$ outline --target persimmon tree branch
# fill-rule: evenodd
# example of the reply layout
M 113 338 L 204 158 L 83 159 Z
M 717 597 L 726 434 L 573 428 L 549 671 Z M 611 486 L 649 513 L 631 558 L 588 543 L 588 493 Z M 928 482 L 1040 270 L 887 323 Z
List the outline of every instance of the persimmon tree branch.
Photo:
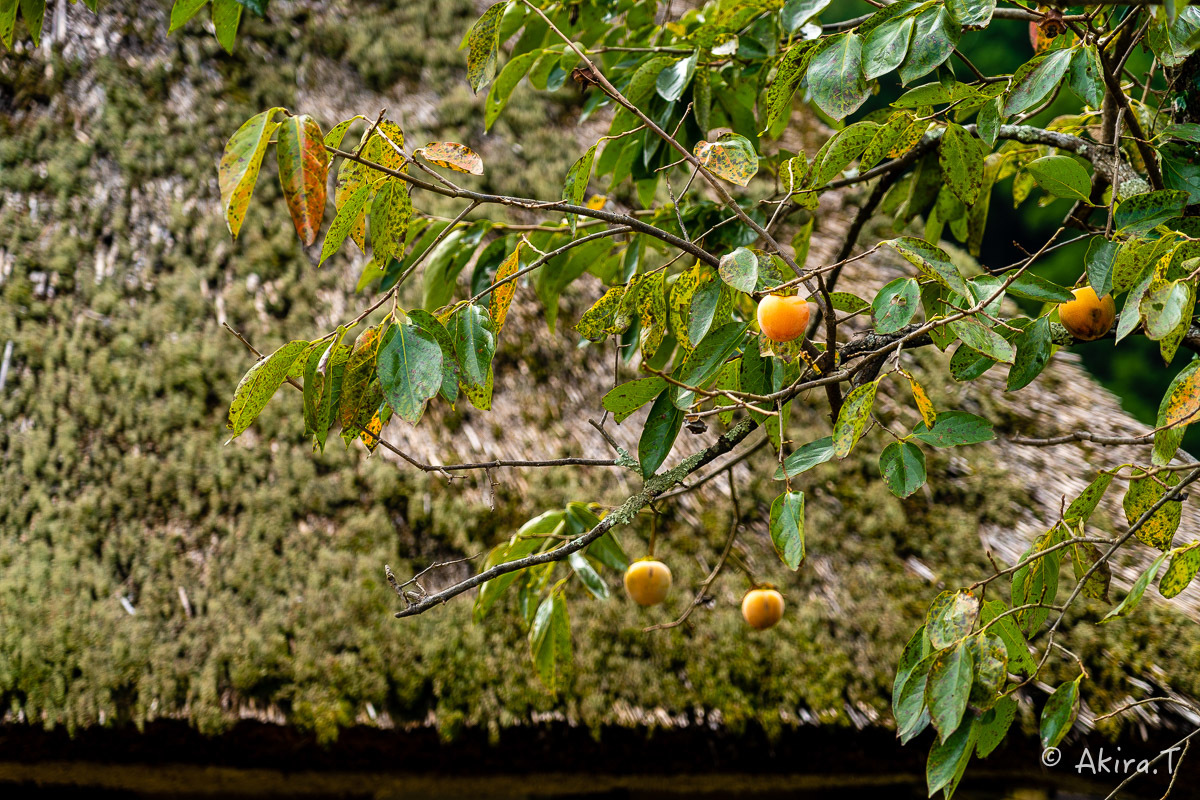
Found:
M 676 466 L 647 480 L 642 490 L 626 499 L 621 505 L 611 510 L 597 525 L 558 548 L 500 564 L 494 566 L 410 605 L 394 615 L 400 618 L 418 615 L 494 578 L 532 566 L 564 560 L 572 553 L 579 552 L 617 526 L 630 523 L 642 509 L 693 473 L 731 450 L 759 425 L 747 416 L 709 446 L 689 456 Z
M 594 209 L 561 201 L 541 201 L 525 198 L 485 193 L 461 188 L 455 189 L 430 183 L 407 173 L 389 168 L 383 165 L 339 148 L 326 146 L 327 150 L 331 153 L 362 164 L 367 167 L 420 188 L 446 197 L 468 199 L 481 205 L 487 204 L 564 214 L 572 214 L 604 221 L 616 225 L 626 226 L 637 232 L 651 236 L 667 243 L 714 267 L 719 264 L 719 258 L 691 242 L 633 216 L 599 209 Z

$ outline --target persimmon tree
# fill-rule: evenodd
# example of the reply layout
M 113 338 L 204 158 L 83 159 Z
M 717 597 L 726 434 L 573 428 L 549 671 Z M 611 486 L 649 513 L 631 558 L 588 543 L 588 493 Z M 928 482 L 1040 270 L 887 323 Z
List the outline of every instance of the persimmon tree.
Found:
M 514 92 L 583 91 L 579 119 L 606 120 L 609 131 L 580 152 L 557 197 L 521 197 L 476 191 L 470 181 L 487 167 L 467 144 L 406 141 L 400 113 L 318 121 L 301 109 L 264 109 L 231 135 L 218 169 L 223 214 L 236 240 L 267 152 L 273 148 L 287 211 L 318 266 L 351 247 L 371 256 L 357 284 L 372 300 L 335 329 L 261 353 L 234 392 L 227 426 L 237 438 L 286 382 L 302 391 L 304 432 L 322 449 L 337 430 L 346 444 L 388 449 L 410 467 L 443 476 L 505 468 L 626 470 L 641 478 L 642 489 L 611 509 L 580 501 L 536 515 L 490 552 L 478 573 L 435 592 L 384 571 L 403 604 L 396 617 L 421 615 L 475 588 L 475 617 L 511 598 L 527 628 L 536 673 L 552 689 L 572 652 L 567 603 L 573 578 L 599 600 L 610 594 L 603 572 L 629 566 L 615 533 L 691 482 L 729 474 L 751 433 L 761 427 L 777 457 L 779 492 L 767 520 L 774 549 L 792 571 L 804 562 L 804 473 L 861 447 L 881 382 L 900 382 L 912 397 L 909 422 L 878 455 L 880 477 L 895 495 L 906 498 L 925 484 L 928 449 L 972 446 L 995 436 L 989 420 L 954 408 L 934 408 L 921 382 L 972 382 L 992 368 L 1006 369 L 1009 392 L 1035 382 L 1054 353 L 1083 339 L 1150 339 L 1167 365 L 1184 363 L 1178 351 L 1200 352 L 1200 330 L 1192 326 L 1200 264 L 1198 121 L 1191 114 L 1200 12 L 1180 1 L 1061 8 L 984 0 L 900 0 L 847 20 L 824 0 L 716 0 L 682 10 L 650 0 L 501 0 L 464 32 L 466 78 L 474 92 L 486 92 L 484 129 L 496 122 Z M 1153 581 L 1164 598 L 1180 594 L 1200 569 L 1200 543 L 1175 544 L 1184 493 L 1200 469 L 1176 451 L 1200 404 L 1200 360 L 1183 365 L 1163 398 L 1155 429 L 1134 438 L 1083 430 L 1050 440 L 1012 439 L 1016 447 L 1082 442 L 1144 446 L 1139 462 L 1103 464 L 1017 562 L 936 597 L 899 659 L 892 697 L 900 740 L 934 729 L 927 774 L 929 791 L 952 795 L 971 758 L 988 756 L 1016 717 L 1016 700 L 1055 660 L 1078 664 L 1078 677 L 1057 687 L 1043 705 L 1043 745 L 1056 746 L 1074 723 L 1086 670 L 1058 639 L 1082 597 L 1111 606 L 1102 622 L 1133 613 Z M 493 357 L 513 303 L 538 303 L 549 325 L 571 325 L 604 369 L 610 346 L 642 375 L 596 398 L 597 429 L 614 451 L 610 459 L 550 458 L 441 465 L 422 463 L 387 440 L 388 424 L 419 425 L 429 405 L 467 403 L 485 412 L 493 403 Z M 1038 249 L 1010 265 L 981 252 L 993 197 L 1009 177 L 1013 202 L 1069 200 L 1061 225 Z M 822 194 L 859 186 L 857 211 L 833 263 L 813 263 L 808 245 Z M 996 21 L 1029 27 L 1034 47 L 1012 74 L 986 75 L 970 57 Z M 912 268 L 867 298 L 838 289 L 843 266 L 890 252 Z M 177 0 L 170 15 L 173 30 L 208 7 L 221 45 L 232 48 L 243 7 L 262 14 L 264 2 Z M 778 342 L 761 334 L 757 304 L 771 296 L 808 300 L 805 335 Z M 816 388 L 828 407 L 829 436 L 795 444 L 787 438 L 790 404 Z M 1075 292 L 1038 274 L 1046 254 L 1082 239 L 1088 244 Z M 1112 558 L 1130 547 L 1159 553 L 1119 602 L 1108 600 Z M 1089 519 L 1117 476 L 1127 479 L 1125 531 L 1110 537 L 1089 528 Z M 607 287 L 580 319 L 559 320 L 559 296 L 587 273 Z M 816 152 L 793 152 L 781 144 L 797 114 L 818 115 L 829 134 Z M 0 40 L 10 47 L 18 8 L 35 39 L 43 3 L 0 1 Z M 648 406 L 636 453 L 625 452 L 604 428 Z M 715 441 L 666 463 L 686 427 L 721 431 Z M 910 354 L 929 347 L 948 352 L 948 375 L 920 373 Z M 858 238 L 876 214 L 892 219 L 898 236 L 866 246 Z M 888 107 L 860 112 L 879 84 L 897 78 L 904 90 Z M 946 250 L 953 241 L 981 260 L 979 274 L 966 274 Z M 421 211 L 434 195 L 462 203 L 453 220 Z M 487 206 L 542 220 L 515 225 L 480 217 Z M 682 622 L 727 562 L 736 529 Z M 402 308 L 402 289 L 420 279 L 422 307 Z M 1127 61 L 1140 50 L 1153 58 L 1148 74 L 1132 75 Z M 1037 312 L 1017 313 L 1005 297 L 1025 298 Z M 1041 121 L 1068 100 L 1073 112 Z M 1108 303 L 1123 296 L 1115 324 Z

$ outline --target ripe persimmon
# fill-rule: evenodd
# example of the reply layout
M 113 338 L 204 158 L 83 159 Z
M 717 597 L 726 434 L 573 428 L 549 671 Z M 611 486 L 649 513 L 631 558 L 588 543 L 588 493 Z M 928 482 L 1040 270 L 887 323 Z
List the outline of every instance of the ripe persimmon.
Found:
M 644 606 L 656 605 L 664 600 L 670 588 L 672 581 L 671 571 L 664 563 L 647 557 L 631 564 L 624 575 L 624 585 L 629 596 L 638 604 Z
M 783 596 L 773 588 L 756 588 L 748 592 L 743 599 L 741 608 L 743 617 L 750 626 L 757 630 L 764 630 L 772 627 L 779 622 L 783 615 L 785 604 Z
M 810 316 L 810 312 L 806 301 L 798 296 L 790 296 L 768 295 L 759 302 L 757 310 L 757 318 L 761 331 L 769 340 L 781 343 L 791 341 L 805 334 Z
M 1100 299 L 1090 286 L 1084 286 L 1073 290 L 1074 300 L 1059 305 L 1058 310 L 1061 323 L 1074 338 L 1084 341 L 1092 341 L 1103 337 L 1111 328 L 1115 318 L 1115 304 L 1110 294 Z

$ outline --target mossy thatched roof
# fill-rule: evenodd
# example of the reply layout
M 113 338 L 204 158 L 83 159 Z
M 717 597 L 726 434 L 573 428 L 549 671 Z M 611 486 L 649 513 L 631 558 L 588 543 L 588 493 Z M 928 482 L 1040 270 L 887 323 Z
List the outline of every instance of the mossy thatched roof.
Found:
M 268 169 L 238 243 L 230 243 L 216 209 L 216 161 L 225 138 L 248 116 L 271 104 L 306 109 L 325 124 L 387 106 L 414 140 L 424 137 L 470 142 L 486 159 L 484 187 L 552 197 L 578 148 L 563 145 L 574 97 L 519 90 L 492 134 L 482 133 L 482 100 L 466 90 L 456 44 L 476 12 L 470 2 L 277 4 L 268 23 L 248 17 L 234 56 L 225 56 L 198 26 L 165 38 L 165 11 L 127 2 L 108 3 L 98 21 L 79 6 L 67 6 L 67 28 L 53 46 L 0 59 L 0 341 L 15 343 L 12 367 L 0 403 L 0 708 L 6 720 L 79 730 L 176 719 L 212 733 L 246 718 L 286 724 L 331 740 L 346 726 L 435 727 L 446 736 L 560 719 L 584 726 L 673 726 L 696 719 L 733 733 L 752 727 L 773 734 L 796 725 L 888 726 L 888 698 L 896 655 L 939 588 L 973 580 L 990 567 L 984 550 L 1011 562 L 1091 468 L 1115 462 L 1086 448 L 1022 449 L 1003 443 L 932 455 L 929 488 L 904 501 L 891 496 L 877 476 L 874 433 L 853 458 L 806 473 L 809 560 L 797 575 L 787 574 L 772 553 L 763 523 L 777 487 L 766 451 L 736 467 L 746 524 L 745 558 L 758 574 L 783 588 L 790 606 L 783 624 L 766 636 L 745 631 L 736 608 L 746 582 L 736 572 L 721 577 L 691 626 L 646 635 L 642 627 L 674 616 L 712 563 L 730 523 L 723 480 L 667 505 L 659 552 L 671 560 L 679 589 L 667 607 L 645 612 L 625 602 L 570 597 L 577 658 L 561 696 L 547 694 L 528 667 L 525 638 L 511 610 L 474 626 L 467 599 L 399 623 L 381 566 L 409 574 L 435 561 L 482 552 L 536 513 L 574 499 L 612 504 L 638 488 L 632 473 L 498 471 L 495 496 L 482 475 L 452 484 L 356 449 L 312 453 L 296 422 L 300 398 L 283 394 L 244 437 L 223 446 L 226 401 L 249 361 L 220 326 L 226 321 L 264 348 L 328 329 L 362 298 L 347 296 L 362 260 L 339 258 L 319 271 L 295 241 Z M 495 409 L 439 409 L 414 430 L 394 422 L 390 437 L 423 460 L 608 454 L 586 419 L 613 378 L 594 349 L 580 353 L 569 327 L 599 290 L 585 283 L 567 299 L 557 332 L 547 332 L 531 294 L 518 294 L 519 314 L 498 356 Z M 1195 593 L 1104 628 L 1079 627 L 1067 639 L 1095 670 L 1089 707 L 1104 708 L 1142 689 L 1130 676 L 1200 695 L 1200 640 L 1194 637 Z M 1001 433 L 1048 434 L 1089 425 L 1119 433 L 1136 427 L 1068 355 L 1059 355 L 1041 383 L 1010 396 L 990 377 L 982 393 L 949 383 L 940 354 L 920 355 L 935 404 L 988 413 Z M 820 210 L 812 258 L 828 260 L 847 222 L 835 196 Z M 802 444 L 829 428 L 816 400 L 797 404 L 788 438 Z M 892 266 L 871 258 L 847 277 L 861 286 L 883 283 Z M 903 414 L 909 400 L 891 387 L 881 401 L 881 414 Z M 641 555 L 646 529 L 621 531 L 626 550 Z M 627 447 L 636 440 L 637 418 L 614 430 Z M 466 574 L 461 564 L 437 574 L 434 585 Z M 447 208 L 421 196 L 417 207 L 445 214 Z M 1101 528 L 1122 524 L 1111 505 Z

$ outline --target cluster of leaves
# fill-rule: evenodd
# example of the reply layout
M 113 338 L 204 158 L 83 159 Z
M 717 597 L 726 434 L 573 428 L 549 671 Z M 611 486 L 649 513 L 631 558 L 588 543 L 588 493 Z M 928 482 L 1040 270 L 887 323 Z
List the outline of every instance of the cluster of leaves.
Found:
M 519 617 L 527 627 L 532 662 L 541 681 L 552 691 L 558 687 L 562 670 L 572 659 L 572 641 L 565 589 L 570 577 L 577 577 L 589 594 L 601 602 L 610 600 L 609 586 L 599 572 L 605 567 L 622 574 L 629 566 L 628 558 L 614 533 L 609 531 L 582 550 L 571 553 L 567 560 L 569 568 L 565 576 L 555 580 L 562 562 L 552 561 L 522 570 L 510 572 L 481 584 L 472 615 L 477 622 L 481 621 L 510 586 L 516 586 L 516 601 Z M 587 504 L 571 501 L 564 509 L 545 512 L 529 520 L 507 541 L 496 546 L 487 556 L 483 569 L 548 551 L 564 539 L 577 537 L 599 524 L 601 520 Z
M 966 412 L 935 409 L 919 380 L 900 363 L 904 345 L 947 350 L 950 378 L 970 383 L 998 364 L 1008 365 L 1007 390 L 1027 387 L 1071 338 L 1057 323 L 1057 308 L 1074 294 L 1031 270 L 1038 256 L 971 276 L 943 245 L 946 233 L 979 255 L 995 186 L 1008 178 L 1018 207 L 1039 187 L 1043 202 L 1072 201 L 1069 218 L 1091 238 L 1081 278 L 1101 296 L 1126 293 L 1115 341 L 1140 330 L 1170 363 L 1191 328 L 1200 255 L 1189 206 L 1200 200 L 1200 181 L 1192 163 L 1199 130 L 1126 95 L 1114 76 L 1111 46 L 1133 15 L 1145 14 L 1145 41 L 1163 67 L 1179 67 L 1196 47 L 1200 13 L 1191 8 L 1105 9 L 1070 21 L 1069 33 L 1035 40 L 1036 54 L 1012 74 L 959 80 L 950 61 L 969 32 L 988 27 L 1000 11 L 988 0 L 897 2 L 865 17 L 821 26 L 822 0 L 717 0 L 660 25 L 645 0 L 538 5 L 505 0 L 489 8 L 465 35 L 467 81 L 476 93 L 487 87 L 485 126 L 494 123 L 523 79 L 536 90 L 559 91 L 571 79 L 588 89 L 580 119 L 610 112 L 609 130 L 585 151 L 564 176 L 561 200 L 537 201 L 464 191 L 428 166 L 480 175 L 483 162 L 465 145 L 438 142 L 409 154 L 399 125 L 385 119 L 369 124 L 354 150 L 341 149 L 350 119 L 324 135 L 315 120 L 274 108 L 251 119 L 231 139 L 220 168 L 229 231 L 237 236 L 265 149 L 275 136 L 282 190 L 300 239 L 313 245 L 322 225 L 331 157 L 342 158 L 321 263 L 350 239 L 372 257 L 358 283 L 363 290 L 378 282 L 382 297 L 359 317 L 316 341 L 292 341 L 255 365 L 238 388 L 229 418 L 234 436 L 245 430 L 282 382 L 303 379 L 306 430 L 321 447 L 334 422 L 373 449 L 391 413 L 415 425 L 432 398 L 490 408 L 494 349 L 520 278 L 531 281 L 553 329 L 562 291 L 588 273 L 605 291 L 574 325 L 582 344 L 612 341 L 647 374 L 608 391 L 600 403 L 620 423 L 647 406 L 635 459 L 622 451 L 616 464 L 657 480 L 683 429 L 702 430 L 710 416 L 729 428 L 737 417 L 765 429 L 786 484 L 770 512 L 770 537 L 784 565 L 797 570 L 804 559 L 804 494 L 792 485 L 808 468 L 850 455 L 870 427 L 879 383 L 895 375 L 913 394 L 912 426 L 879 453 L 879 470 L 892 494 L 905 499 L 926 483 L 925 446 L 954 447 L 991 440 L 991 422 Z M 1171 549 L 1179 514 L 1169 465 L 1200 402 L 1196 361 L 1181 372 L 1163 402 L 1150 467 L 1123 466 L 1102 474 L 1014 569 L 1010 605 L 963 591 L 939 598 L 900 662 L 895 711 L 905 741 L 931 724 L 939 733 L 929 760 L 929 789 L 951 795 L 972 753 L 990 753 L 1013 719 L 1013 691 L 1035 677 L 1049 655 L 1034 663 L 1027 639 L 1040 630 L 1057 593 L 1060 556 L 1069 548 L 1079 582 L 1071 597 L 1106 598 L 1108 553 L 1098 553 L 1083 527 L 1117 469 L 1135 470 L 1124 505 L 1137 538 L 1166 552 L 1110 617 L 1129 613 L 1170 553 L 1163 595 L 1178 593 L 1191 580 L 1200 549 Z M 617 569 L 625 556 L 573 553 L 564 544 L 594 529 L 601 519 L 578 504 L 536 518 L 490 556 L 489 566 L 513 565 L 480 593 L 479 615 L 514 583 L 538 673 L 551 687 L 571 649 L 563 582 L 575 575 L 593 594 L 608 594 L 591 560 Z M 893 218 L 897 236 L 880 244 L 913 269 L 868 299 L 831 289 L 825 273 L 806 264 L 814 213 L 824 192 L 875 178 L 878 209 Z M 823 341 L 772 342 L 754 329 L 757 298 L 809 291 L 828 323 Z M 832 432 L 787 453 L 788 418 L 794 398 L 820 376 L 850 389 L 831 391 Z M 799 96 L 837 128 L 814 155 L 782 149 L 765 157 L 763 143 L 784 134 Z M 506 224 L 464 217 L 485 203 L 547 209 L 561 218 L 521 235 Z M 453 222 L 434 220 L 412 206 L 413 185 L 475 204 Z M 1052 698 L 1043 729 L 1048 743 L 1066 735 L 1078 700 L 1078 680 Z M 869 314 L 872 330 L 855 334 L 873 357 L 844 373 L 838 326 Z M 848 126 L 840 122 L 862 108 L 878 82 L 895 71 L 903 85 L 933 77 Z M 764 165 L 774 181 L 772 216 L 748 198 L 732 199 L 728 187 L 761 186 Z M 1081 102 L 1079 113 L 1028 126 L 1065 87 Z M 1133 137 L 1117 145 L 1089 140 L 1119 106 Z M 421 266 L 422 308 L 401 311 L 396 289 Z M 553 562 L 527 567 L 519 559 L 560 549 L 574 571 L 552 583 Z M 342 340 L 390 297 L 393 310 L 349 345 Z M 770 230 L 779 221 L 794 227 L 790 253 L 775 244 Z M 721 203 L 686 196 L 698 175 L 713 188 Z M 669 177 L 683 163 L 694 172 L 678 194 Z M 1028 301 L 1029 315 L 1012 315 L 1009 295 Z M 609 195 L 641 213 L 606 212 Z M 588 197 L 588 187 L 605 181 L 607 194 Z M 408 174 L 414 163 L 438 183 Z M 458 279 L 472 265 L 468 295 Z
M 896 670 L 892 700 L 901 741 L 908 742 L 932 724 L 937 733 L 928 760 L 927 777 L 930 794 L 942 790 L 951 795 L 972 756 L 987 757 L 1003 739 L 1016 716 L 1015 692 L 1035 679 L 1046 659 L 1037 660 L 1028 641 L 1041 631 L 1053 611 L 1066 612 L 1056 605 L 1063 559 L 1070 558 L 1077 583 L 1074 593 L 1107 604 L 1112 573 L 1106 558 L 1084 528 L 1113 481 L 1115 470 L 1102 472 L 1066 508 L 1059 523 L 1034 541 L 1011 572 L 1011 601 L 984 599 L 977 585 L 940 594 L 929 607 L 926 621 L 906 646 Z M 1200 542 L 1171 548 L 1180 520 L 1180 504 L 1160 502 L 1180 480 L 1171 472 L 1162 479 L 1145 473 L 1131 480 L 1123 504 L 1128 522 L 1140 542 L 1163 551 L 1102 620 L 1102 624 L 1132 613 L 1169 558 L 1169 565 L 1159 581 L 1159 591 L 1165 599 L 1181 594 L 1200 570 Z M 1043 747 L 1056 747 L 1071 729 L 1079 710 L 1081 681 L 1087 676 L 1081 665 L 1079 676 L 1056 687 L 1042 708 L 1040 728 Z M 1057 619 L 1049 631 L 1058 629 Z

